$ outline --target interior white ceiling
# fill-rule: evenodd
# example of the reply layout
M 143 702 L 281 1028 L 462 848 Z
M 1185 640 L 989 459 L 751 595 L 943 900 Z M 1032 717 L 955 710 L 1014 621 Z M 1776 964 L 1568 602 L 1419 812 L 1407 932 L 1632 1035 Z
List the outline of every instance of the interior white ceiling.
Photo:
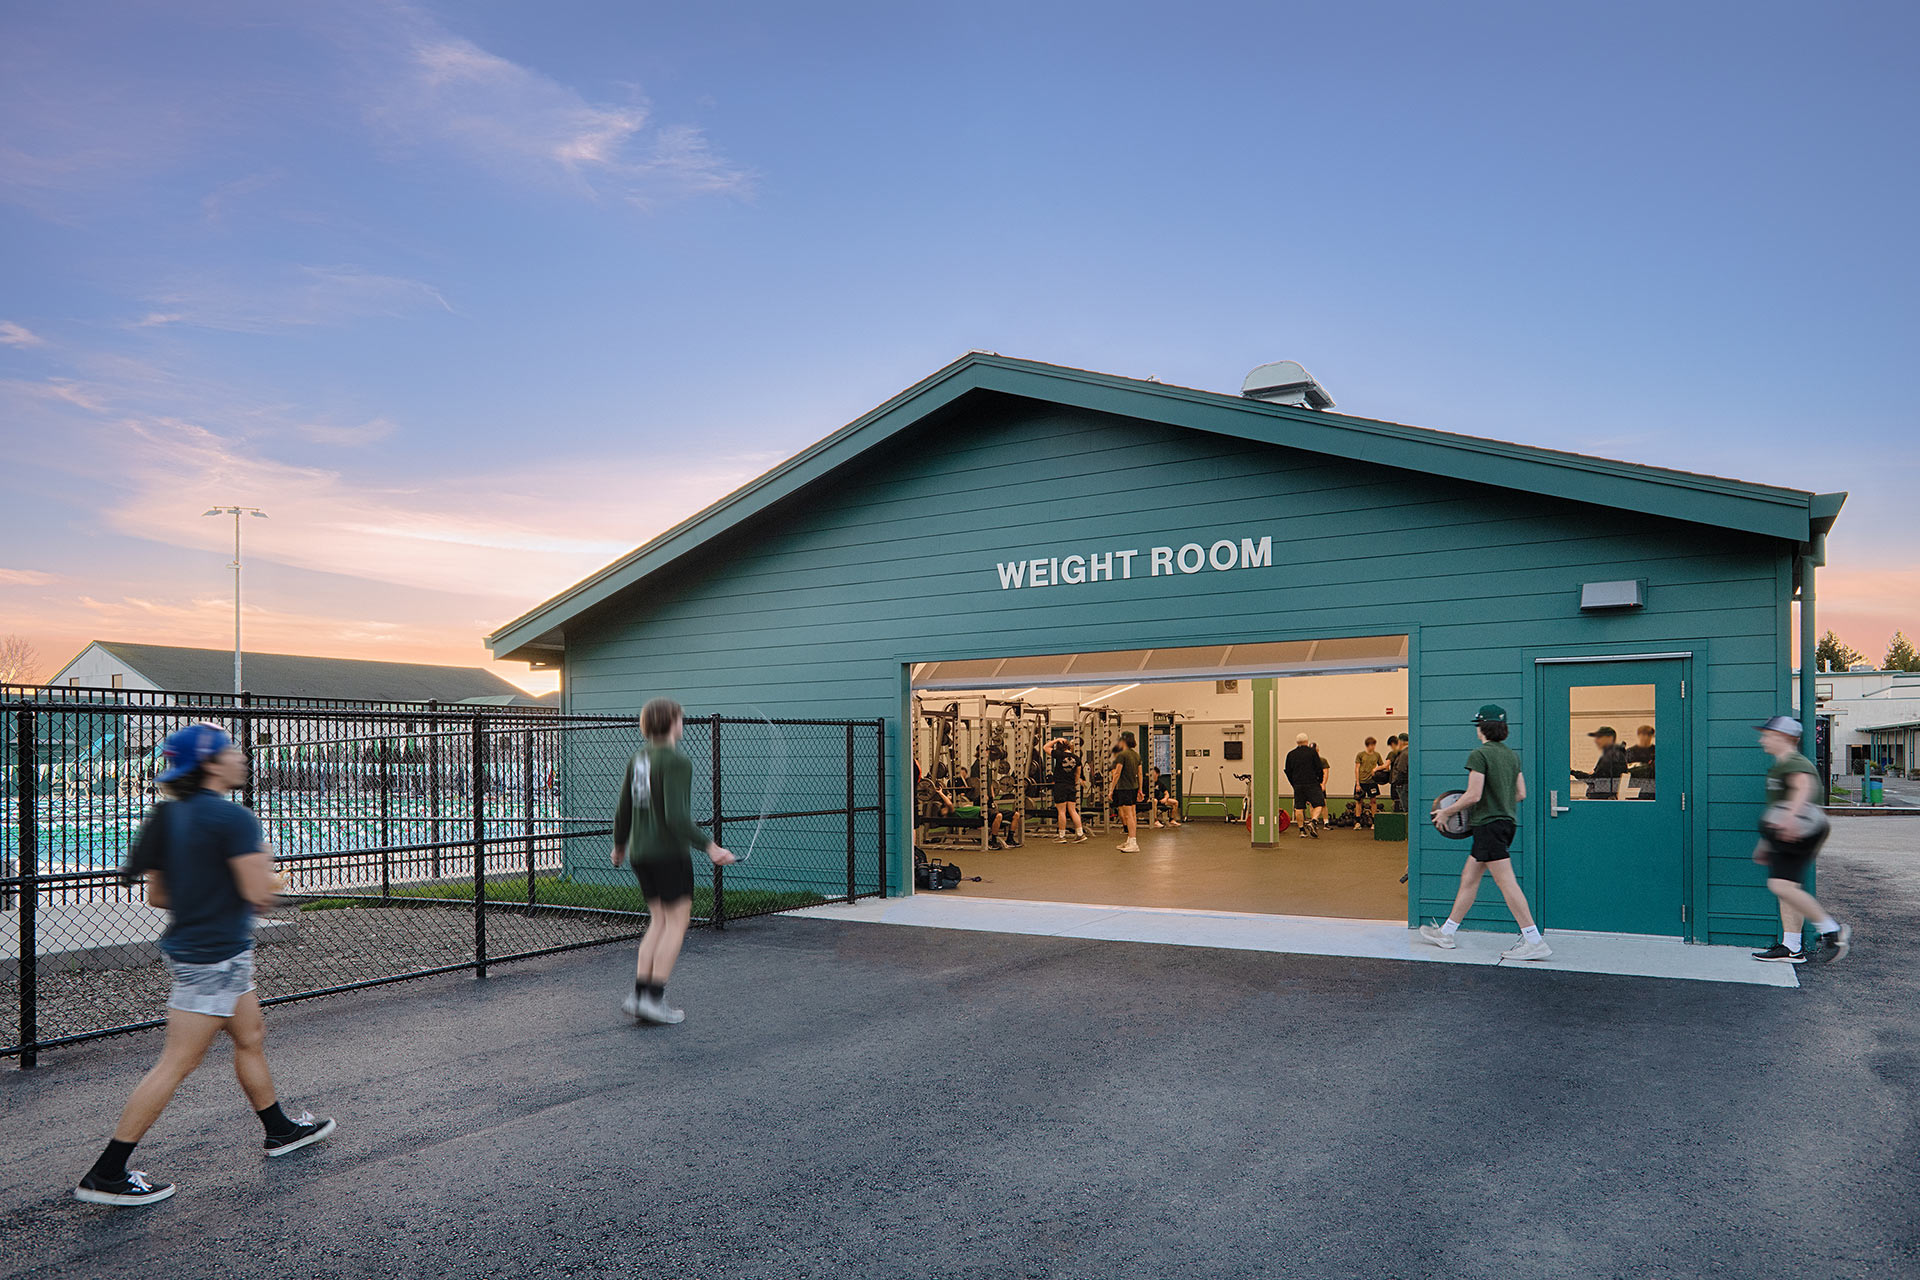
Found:
M 1407 667 L 1407 636 L 1378 636 L 1249 644 L 1023 656 L 917 664 L 912 679 L 915 690 L 960 690 L 1105 687 L 1130 682 L 1300 675 L 1399 670 Z

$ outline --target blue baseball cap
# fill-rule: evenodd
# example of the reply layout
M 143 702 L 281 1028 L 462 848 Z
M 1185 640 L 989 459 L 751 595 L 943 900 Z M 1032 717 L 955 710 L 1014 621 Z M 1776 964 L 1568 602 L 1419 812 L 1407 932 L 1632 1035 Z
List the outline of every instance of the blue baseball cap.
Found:
M 176 730 L 167 736 L 162 747 L 162 755 L 166 764 L 155 780 L 161 783 L 173 782 L 195 771 L 233 744 L 232 738 L 226 731 L 213 724 L 195 723 Z

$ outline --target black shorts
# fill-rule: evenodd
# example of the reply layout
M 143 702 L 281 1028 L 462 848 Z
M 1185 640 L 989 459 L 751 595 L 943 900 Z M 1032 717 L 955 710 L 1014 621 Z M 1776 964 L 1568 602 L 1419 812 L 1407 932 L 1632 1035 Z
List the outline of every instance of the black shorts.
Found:
M 1294 808 L 1300 808 L 1323 807 L 1326 802 L 1326 796 L 1323 788 L 1316 786 L 1299 786 L 1294 789 Z
M 670 904 L 690 899 L 693 893 L 694 881 L 691 857 L 684 854 L 678 857 L 654 858 L 636 861 L 631 865 L 644 899 Z
M 1810 839 L 1802 841 L 1787 841 L 1763 825 L 1760 832 L 1765 846 L 1765 856 L 1768 878 L 1787 880 L 1805 887 L 1816 856 L 1831 831 L 1823 830 Z
M 1077 786 L 1070 785 L 1065 787 L 1055 787 L 1052 791 L 1052 802 L 1056 805 L 1062 805 L 1075 802 L 1078 797 Z
M 1113 793 L 1113 803 L 1116 808 L 1132 807 L 1137 805 L 1139 800 L 1139 793 L 1138 788 L 1127 789 L 1117 788 Z
M 1378 783 L 1368 781 L 1356 785 L 1356 798 L 1377 798 L 1380 794 L 1380 787 Z
M 1471 857 L 1482 863 L 1491 863 L 1510 859 L 1509 849 L 1516 832 L 1516 823 L 1510 819 L 1497 818 L 1491 819 L 1472 829 Z

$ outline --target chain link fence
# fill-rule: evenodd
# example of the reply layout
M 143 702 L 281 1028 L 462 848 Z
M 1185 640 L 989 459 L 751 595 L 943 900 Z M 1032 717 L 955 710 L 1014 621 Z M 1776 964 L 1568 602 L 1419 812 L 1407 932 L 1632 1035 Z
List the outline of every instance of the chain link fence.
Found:
M 286 885 L 282 903 L 256 922 L 256 982 L 267 1005 L 468 968 L 639 937 L 647 919 L 631 872 L 610 865 L 612 821 L 622 774 L 643 741 L 635 718 L 566 716 L 544 708 L 477 708 L 171 696 L 121 699 L 119 691 L 63 689 L 0 701 L 0 771 L 6 794 L 0 841 L 0 1053 L 31 1067 L 45 1048 L 161 1025 L 168 982 L 157 943 L 167 918 L 118 873 L 157 794 L 152 781 L 166 734 L 192 721 L 212 721 L 229 730 L 253 762 L 247 784 L 233 796 L 258 817 Z M 721 928 L 728 920 L 886 892 L 883 728 L 877 721 L 767 720 L 710 716 L 689 719 L 682 747 L 694 762 L 693 811 L 742 862 L 696 878 L 695 922 Z

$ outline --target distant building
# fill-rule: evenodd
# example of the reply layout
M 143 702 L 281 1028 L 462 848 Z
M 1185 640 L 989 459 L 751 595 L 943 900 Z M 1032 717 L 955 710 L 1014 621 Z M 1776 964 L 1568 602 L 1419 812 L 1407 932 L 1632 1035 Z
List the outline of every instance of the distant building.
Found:
M 245 652 L 242 675 L 247 692 L 257 696 L 335 699 L 387 703 L 439 703 L 512 707 L 558 706 L 557 695 L 534 697 L 489 670 L 471 667 Z M 93 641 L 45 683 L 57 687 L 208 693 L 231 693 L 234 652 L 229 650 Z
M 1876 760 L 1881 769 L 1904 774 L 1917 768 L 1909 745 L 1920 722 L 1920 673 L 1882 670 L 1858 666 L 1848 671 L 1817 672 L 1815 676 L 1818 713 L 1833 716 L 1833 771 L 1836 776 L 1861 775 L 1869 758 Z

